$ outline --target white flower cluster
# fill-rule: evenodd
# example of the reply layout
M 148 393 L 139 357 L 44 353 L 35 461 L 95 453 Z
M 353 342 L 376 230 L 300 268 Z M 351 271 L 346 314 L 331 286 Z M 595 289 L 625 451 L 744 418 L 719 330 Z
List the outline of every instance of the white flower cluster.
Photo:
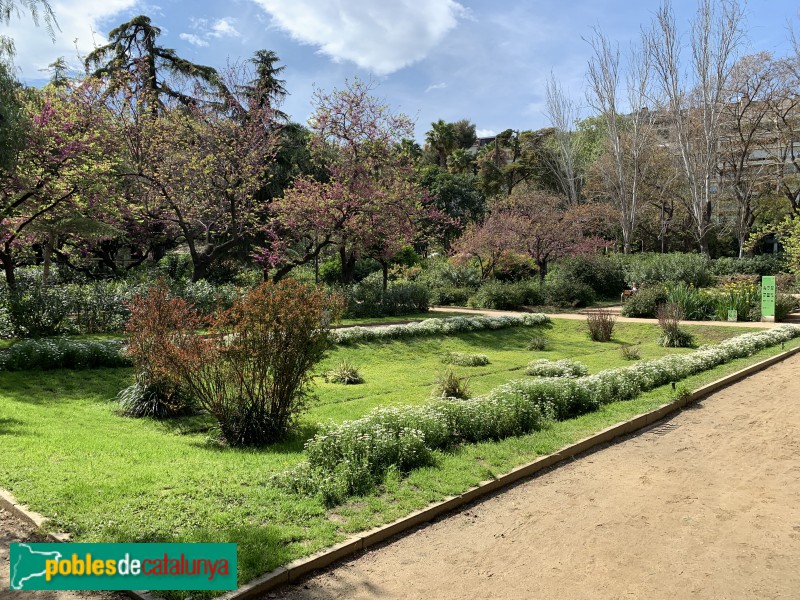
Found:
M 550 419 L 563 420 L 595 410 L 605 403 L 631 399 L 648 390 L 684 378 L 738 358 L 749 356 L 762 349 L 800 336 L 800 326 L 784 325 L 773 329 L 740 335 L 713 346 L 705 346 L 692 353 L 675 355 L 582 377 L 545 377 L 512 381 L 500 386 L 483 396 L 468 400 L 438 399 L 416 406 L 377 408 L 361 419 L 324 426 L 322 431 L 306 443 L 308 462 L 276 477 L 276 483 L 304 494 L 321 493 L 327 504 L 335 504 L 352 495 L 366 493 L 393 467 L 403 472 L 431 463 L 434 450 L 447 448 L 458 443 L 500 439 L 541 429 Z
M 443 362 L 453 365 L 469 367 L 478 366 L 484 366 L 490 364 L 490 360 L 488 356 L 483 354 L 475 354 L 455 352 L 448 352 L 443 358 Z
M 588 369 L 584 364 L 574 360 L 565 358 L 555 361 L 551 361 L 547 359 L 538 359 L 529 363 L 526 369 L 526 374 L 531 376 L 544 377 L 568 377 L 573 378 L 586 376 L 588 373 Z
M 439 319 L 429 319 L 402 325 L 395 325 L 376 327 L 350 327 L 333 330 L 331 334 L 333 341 L 340 344 L 358 343 L 379 340 L 404 338 L 422 336 L 447 335 L 451 334 L 483 330 L 493 330 L 521 326 L 534 326 L 541 325 L 551 320 L 546 315 L 537 313 L 518 316 L 501 316 L 495 317 L 485 316 L 463 317 L 454 317 Z

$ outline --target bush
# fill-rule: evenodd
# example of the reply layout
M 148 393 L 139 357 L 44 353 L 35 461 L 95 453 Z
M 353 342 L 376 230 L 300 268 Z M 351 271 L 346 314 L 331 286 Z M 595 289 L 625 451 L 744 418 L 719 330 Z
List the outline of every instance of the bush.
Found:
M 784 321 L 789 315 L 791 313 L 800 306 L 800 303 L 796 297 L 788 294 L 778 293 L 776 297 L 775 308 L 775 321 Z
M 581 377 L 588 374 L 588 370 L 586 366 L 580 362 L 569 359 L 563 359 L 556 361 L 552 361 L 545 359 L 539 359 L 529 363 L 526 369 L 526 374 L 538 377 Z
M 655 318 L 657 314 L 658 306 L 667 301 L 667 291 L 661 286 L 651 286 L 639 290 L 638 292 L 629 297 L 623 305 L 621 312 L 623 316 L 628 317 Z
M 620 353 L 623 359 L 628 360 L 640 360 L 640 350 L 639 345 L 625 344 L 620 347 Z
M 616 322 L 616 317 L 609 310 L 597 310 L 588 314 L 586 323 L 588 328 L 590 338 L 594 341 L 603 342 L 607 342 L 611 340 L 613 334 L 613 330 Z
M 337 366 L 330 370 L 325 375 L 325 382 L 344 384 L 347 385 L 360 384 L 364 382 L 363 378 L 356 367 L 347 361 L 345 360 L 337 364 Z
M 474 354 L 454 352 L 448 352 L 443 359 L 443 362 L 454 365 L 470 367 L 475 366 L 484 366 L 490 363 L 488 356 L 481 354 Z
M 470 397 L 469 384 L 470 378 L 465 376 L 459 376 L 452 368 L 448 368 L 442 373 L 437 376 L 436 383 L 433 392 L 434 395 L 442 398 L 447 398 L 466 399 Z
M 658 324 L 661 329 L 661 333 L 657 341 L 658 345 L 665 347 L 689 347 L 693 342 L 693 336 L 680 327 L 680 322 L 684 316 L 681 307 L 674 303 L 669 302 L 660 306 L 658 310 Z
M 135 383 L 119 392 L 117 399 L 120 404 L 120 410 L 123 415 L 136 418 L 142 418 L 147 417 L 157 419 L 162 419 L 174 417 L 186 414 L 192 410 L 192 403 L 175 387 L 169 384 L 163 385 L 149 383 L 138 379 Z
M 755 275 L 762 276 L 789 272 L 788 263 L 784 254 L 769 254 L 767 255 L 758 255 L 751 257 L 738 258 L 724 257 L 712 261 L 712 272 L 716 275 L 724 276 L 733 275 Z
M 429 307 L 429 295 L 427 289 L 422 285 L 414 282 L 404 281 L 390 282 L 384 292 L 383 287 L 382 273 L 373 273 L 357 284 L 347 290 L 348 300 L 347 317 L 372 317 L 391 316 L 414 313 L 427 312 Z
M 710 284 L 712 280 L 711 263 L 709 258 L 701 254 L 672 253 L 668 254 L 643 253 L 630 256 L 625 267 L 625 281 L 630 284 L 635 282 L 640 287 L 669 282 L 681 282 L 694 285 L 694 287 L 704 287 Z
M 703 290 L 695 288 L 693 285 L 680 282 L 671 287 L 667 294 L 667 302 L 672 302 L 680 307 L 684 319 L 691 320 L 707 320 L 713 318 L 717 311 L 717 303 L 714 296 Z M 727 319 L 727 312 L 726 316 L 723 320 Z
M 121 351 L 122 343 L 118 341 L 81 341 L 62 338 L 23 340 L 0 352 L 0 369 L 11 371 L 31 370 L 72 369 L 110 368 L 130 366 L 131 362 Z
M 549 323 L 550 319 L 546 315 L 537 313 L 518 316 L 510 316 L 490 317 L 486 316 L 470 317 L 454 317 L 442 319 L 429 319 L 402 325 L 393 325 L 377 327 L 350 327 L 337 329 L 332 332 L 334 343 L 347 344 L 380 340 L 397 339 L 423 336 L 448 335 L 488 329 L 493 330 L 520 326 L 531 327 Z
M 56 287 L 44 286 L 39 283 L 28 285 L 20 284 L 18 288 L 7 291 L 7 308 L 14 335 L 18 337 L 30 337 L 34 338 L 55 336 L 71 332 L 68 316 L 71 308 L 69 298 L 62 290 Z
M 341 316 L 343 301 L 319 289 L 287 279 L 276 284 L 265 282 L 234 303 L 230 310 L 219 313 L 213 320 L 209 337 L 194 335 L 203 320 L 183 300 L 171 298 L 164 285 L 150 291 L 149 295 L 134 304 L 128 330 L 132 333 L 131 352 L 154 378 L 147 381 L 168 381 L 181 388 L 201 407 L 216 418 L 222 438 L 231 446 L 263 445 L 282 439 L 303 407 L 312 376 L 311 370 L 323 357 L 330 344 L 328 324 Z M 147 359 L 142 351 L 148 348 L 153 348 Z M 162 330 L 156 331 L 154 325 L 160 321 Z
M 474 292 L 472 288 L 450 287 L 436 287 L 429 290 L 430 304 L 435 305 L 466 306 L 470 297 Z
M 468 300 L 469 307 L 492 309 L 514 309 L 526 305 L 543 305 L 544 297 L 537 282 L 531 280 L 526 281 L 514 282 L 488 281 L 481 286 L 473 297 Z
M 581 281 L 571 279 L 567 276 L 558 272 L 548 274 L 545 281 L 546 294 L 548 303 L 556 306 L 568 308 L 577 308 L 591 305 L 595 301 L 596 296 L 591 286 Z
M 122 331 L 130 315 L 128 304 L 137 291 L 137 288 L 123 281 L 101 281 L 82 285 L 73 284 L 61 290 L 66 291 L 71 300 L 73 322 L 81 333 L 94 333 Z
M 545 335 L 537 333 L 531 337 L 527 346 L 527 350 L 542 351 L 547 349 L 549 345 L 549 341 Z
M 569 281 L 578 282 L 591 288 L 594 294 L 599 297 L 612 298 L 618 298 L 620 293 L 625 287 L 625 277 L 624 260 L 617 255 L 606 256 L 602 255 L 581 255 L 561 259 L 554 265 L 550 276 L 561 281 Z

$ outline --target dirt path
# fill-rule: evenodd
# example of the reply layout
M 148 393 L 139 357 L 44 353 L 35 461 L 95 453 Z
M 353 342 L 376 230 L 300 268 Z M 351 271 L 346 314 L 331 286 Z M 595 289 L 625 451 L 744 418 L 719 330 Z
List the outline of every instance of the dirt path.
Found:
M 270 598 L 309 599 L 418 598 L 429 600 L 476 598 L 531 599 L 661 598 L 666 599 L 799 598 L 800 590 L 800 357 L 795 357 L 709 397 L 665 423 L 544 474 L 304 582 L 272 592 Z
M 9 544 L 20 542 L 43 542 L 47 540 L 41 536 L 37 535 L 34 528 L 9 513 L 0 507 L 0 599 L 5 600 L 123 600 L 122 596 L 114 593 L 102 592 L 44 591 L 9 591 Z

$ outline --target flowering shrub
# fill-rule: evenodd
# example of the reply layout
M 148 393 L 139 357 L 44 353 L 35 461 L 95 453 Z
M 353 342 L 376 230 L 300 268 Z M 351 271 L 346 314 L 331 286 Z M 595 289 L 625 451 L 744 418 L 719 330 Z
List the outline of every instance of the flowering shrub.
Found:
M 551 361 L 547 359 L 538 359 L 529 363 L 526 369 L 526 374 L 539 377 L 581 377 L 588 374 L 588 370 L 585 365 L 577 361 L 570 359 L 563 359 L 556 361 Z
M 59 338 L 52 339 L 35 339 L 19 341 L 6 350 L 0 351 L 0 369 L 10 371 L 40 369 L 45 370 L 63 368 L 80 369 L 89 368 L 130 366 L 131 362 L 121 351 L 122 343 L 118 341 L 81 341 Z
M 317 435 L 306 443 L 307 460 L 294 469 L 278 475 L 272 481 L 277 485 L 307 495 L 319 494 L 327 505 L 335 505 L 350 496 L 368 493 L 392 467 L 404 472 L 434 462 L 434 450 L 444 450 L 456 444 L 500 439 L 542 429 L 552 419 L 567 419 L 595 410 L 609 402 L 633 399 L 643 392 L 712 368 L 738 358 L 749 356 L 764 348 L 800 336 L 800 326 L 785 325 L 773 329 L 740 335 L 713 346 L 705 346 L 689 354 L 673 355 L 579 378 L 542 378 L 511 381 L 482 396 L 458 402 L 438 398 L 419 406 L 377 408 L 359 420 L 325 425 Z
M 715 316 L 717 320 L 728 320 L 728 311 L 737 310 L 737 320 L 760 320 L 760 290 L 754 283 L 738 282 L 740 283 L 729 283 L 715 289 L 715 301 L 716 307 Z
M 348 344 L 390 339 L 396 339 L 423 336 L 445 335 L 490 329 L 493 330 L 521 326 L 531 327 L 547 323 L 551 320 L 545 314 L 528 314 L 520 316 L 511 316 L 489 317 L 485 316 L 465 317 L 454 317 L 442 319 L 428 319 L 403 325 L 394 325 L 378 327 L 352 327 L 337 329 L 332 332 L 333 341 L 340 344 Z
M 444 356 L 443 361 L 444 363 L 460 366 L 484 366 L 490 363 L 488 356 L 481 354 L 474 354 L 454 352 L 449 352 Z

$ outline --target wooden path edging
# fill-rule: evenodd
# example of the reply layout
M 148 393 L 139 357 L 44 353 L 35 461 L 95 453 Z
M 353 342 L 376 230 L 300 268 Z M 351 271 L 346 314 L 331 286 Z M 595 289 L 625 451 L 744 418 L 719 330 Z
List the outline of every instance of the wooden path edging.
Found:
M 219 600 L 244 600 L 271 590 L 282 585 L 296 582 L 310 573 L 385 541 L 394 536 L 431 521 L 458 508 L 582 453 L 644 428 L 662 419 L 685 406 L 800 352 L 799 346 L 754 364 L 704 386 L 685 396 L 651 411 L 614 425 L 565 447 L 560 450 L 513 469 L 509 472 L 494 479 L 485 481 L 459 495 L 449 497 L 410 514 L 391 523 L 372 529 L 310 556 L 296 560 L 258 577 L 235 590 L 219 596 Z M 47 518 L 19 503 L 10 492 L 0 489 L 0 506 L 24 521 L 41 530 L 47 522 Z M 156 600 L 156 596 L 147 591 L 122 591 L 135 600 Z M 55 542 L 68 542 L 71 538 L 69 533 L 46 533 L 48 540 Z

